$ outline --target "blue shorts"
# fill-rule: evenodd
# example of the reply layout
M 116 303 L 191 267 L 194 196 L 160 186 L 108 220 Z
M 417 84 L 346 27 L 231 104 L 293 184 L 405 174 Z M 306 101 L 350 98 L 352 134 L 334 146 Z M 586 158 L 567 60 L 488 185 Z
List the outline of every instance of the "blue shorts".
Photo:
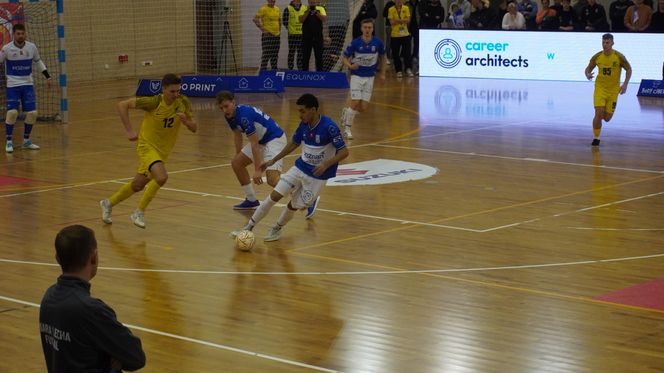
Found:
M 22 107 L 24 112 L 36 111 L 36 100 L 35 93 L 33 85 L 21 85 L 23 86 L 11 87 L 7 87 L 7 110 L 19 110 L 20 105 L 22 102 Z

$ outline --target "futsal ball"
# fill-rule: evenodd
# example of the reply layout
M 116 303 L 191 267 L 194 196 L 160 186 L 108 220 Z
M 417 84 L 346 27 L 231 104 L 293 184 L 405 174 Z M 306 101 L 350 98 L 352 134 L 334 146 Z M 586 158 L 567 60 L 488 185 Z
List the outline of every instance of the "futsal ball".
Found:
M 236 237 L 235 241 L 237 249 L 244 251 L 248 251 L 252 249 L 254 245 L 255 241 L 255 236 L 253 232 L 249 230 L 242 230 Z

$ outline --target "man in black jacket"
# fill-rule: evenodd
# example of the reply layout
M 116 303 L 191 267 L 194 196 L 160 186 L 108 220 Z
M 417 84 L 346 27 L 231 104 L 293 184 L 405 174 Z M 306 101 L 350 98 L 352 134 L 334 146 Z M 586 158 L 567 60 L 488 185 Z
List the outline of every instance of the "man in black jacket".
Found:
M 145 367 L 145 358 L 140 339 L 133 335 L 130 330 L 118 321 L 114 311 L 102 301 L 90 296 L 90 280 L 96 275 L 98 263 L 97 243 L 92 229 L 79 225 L 73 225 L 64 228 L 58 233 L 55 240 L 56 258 L 62 269 L 62 274 L 58 279 L 57 283 L 49 288 L 42 299 L 39 317 L 42 347 L 49 373 L 97 372 L 104 373 L 123 370 L 132 371 Z

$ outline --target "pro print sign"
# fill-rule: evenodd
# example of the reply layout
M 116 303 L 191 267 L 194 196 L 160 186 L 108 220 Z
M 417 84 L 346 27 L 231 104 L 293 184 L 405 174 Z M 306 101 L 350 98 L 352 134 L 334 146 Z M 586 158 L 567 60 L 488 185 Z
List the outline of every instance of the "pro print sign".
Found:
M 562 32 L 490 31 L 441 29 L 443 30 L 420 30 L 420 76 L 545 80 L 586 81 L 584 71 L 591 57 L 602 49 L 602 33 L 580 32 Z M 664 59 L 664 34 L 614 33 L 614 49 L 624 54 L 632 67 L 633 73 L 630 81 L 637 83 L 644 79 L 658 79 L 661 75 L 661 63 Z

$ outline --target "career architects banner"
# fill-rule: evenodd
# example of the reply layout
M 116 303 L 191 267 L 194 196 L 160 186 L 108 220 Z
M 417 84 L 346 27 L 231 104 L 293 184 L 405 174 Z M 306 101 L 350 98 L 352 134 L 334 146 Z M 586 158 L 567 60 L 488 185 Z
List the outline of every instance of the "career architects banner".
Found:
M 587 81 L 584 72 L 591 57 L 602 49 L 602 33 L 588 32 L 496 31 L 462 30 L 446 29 L 442 30 L 420 30 L 420 76 L 542 80 Z M 664 58 L 664 34 L 628 33 L 615 33 L 613 48 L 625 55 L 632 67 L 633 72 L 631 82 L 637 83 L 644 79 L 658 79 L 661 75 L 661 64 Z M 626 75 L 623 70 L 622 80 Z

